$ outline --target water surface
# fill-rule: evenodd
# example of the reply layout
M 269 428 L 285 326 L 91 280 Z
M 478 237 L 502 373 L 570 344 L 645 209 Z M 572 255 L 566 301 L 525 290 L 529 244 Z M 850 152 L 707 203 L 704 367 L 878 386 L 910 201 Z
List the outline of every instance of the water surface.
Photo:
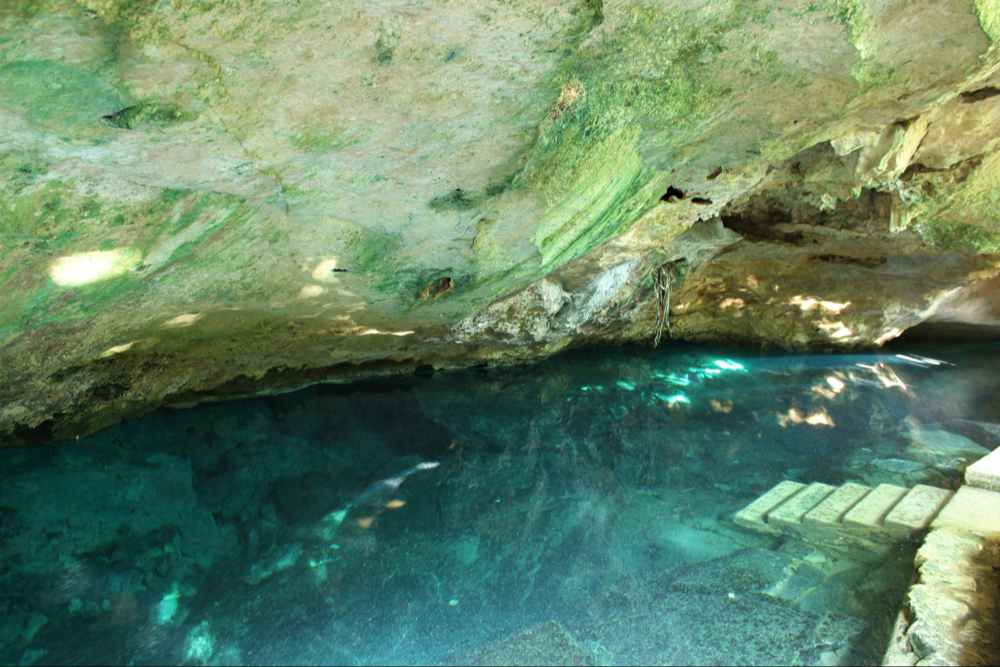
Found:
M 901 346 L 866 355 L 794 355 L 689 345 L 576 351 L 531 366 L 438 373 L 311 388 L 279 396 L 160 411 L 76 441 L 0 450 L 0 664 L 497 664 L 862 664 L 879 662 L 910 577 L 916 540 L 898 545 L 883 559 L 837 557 L 797 540 L 754 533 L 733 524 L 732 514 L 781 481 L 956 486 L 975 451 L 936 450 L 914 435 L 940 430 L 991 450 L 1000 440 L 996 345 Z

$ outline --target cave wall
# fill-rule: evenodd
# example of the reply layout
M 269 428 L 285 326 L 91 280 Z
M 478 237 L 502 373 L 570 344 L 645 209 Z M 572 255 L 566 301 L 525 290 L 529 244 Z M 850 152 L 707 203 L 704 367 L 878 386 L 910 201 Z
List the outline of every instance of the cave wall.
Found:
M 1000 6 L 996 0 L 777 0 L 747 1 L 453 0 L 158 0 L 12 0 L 0 4 L 0 436 L 4 444 L 72 436 L 160 406 L 274 390 L 324 379 L 545 356 L 572 344 L 649 341 L 679 339 L 798 349 L 877 346 L 909 330 L 935 336 L 997 334 L 1000 233 Z

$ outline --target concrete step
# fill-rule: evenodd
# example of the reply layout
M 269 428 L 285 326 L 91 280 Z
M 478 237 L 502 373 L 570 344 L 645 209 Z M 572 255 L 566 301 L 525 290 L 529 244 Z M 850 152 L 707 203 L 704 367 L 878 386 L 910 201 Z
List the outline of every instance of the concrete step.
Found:
M 881 561 L 893 542 L 905 539 L 916 532 L 926 530 L 953 494 L 949 491 L 919 484 L 911 489 L 885 484 L 874 489 L 850 482 L 837 487 L 819 483 L 806 485 L 785 480 L 736 514 L 734 520 L 738 525 L 773 534 L 789 534 L 812 544 L 833 555 L 871 562 Z
M 968 485 L 992 491 L 1000 491 L 1000 447 L 988 454 L 965 469 L 965 480 Z
M 748 506 L 735 515 L 735 522 L 749 528 L 771 533 L 781 533 L 780 529 L 768 525 L 767 520 L 768 514 L 801 490 L 805 488 L 805 484 L 786 480 L 781 482 Z

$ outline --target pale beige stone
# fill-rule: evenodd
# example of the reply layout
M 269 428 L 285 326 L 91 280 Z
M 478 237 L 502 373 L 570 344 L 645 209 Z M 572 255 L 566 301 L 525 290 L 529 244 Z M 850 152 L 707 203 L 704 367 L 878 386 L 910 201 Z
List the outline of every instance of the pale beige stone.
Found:
M 925 529 L 930 526 L 931 522 L 948 499 L 954 494 L 950 491 L 924 485 L 917 485 L 905 496 L 898 503 L 886 516 L 883 524 L 886 528 L 913 531 Z
M 965 625 L 960 632 L 959 637 L 963 642 L 989 646 L 996 645 L 1000 636 L 1000 629 L 996 620 L 992 619 L 981 620 L 975 619 L 971 619 Z
M 910 588 L 907 603 L 913 622 L 908 629 L 907 638 L 915 653 L 922 658 L 926 658 L 955 644 L 951 630 L 968 615 L 969 609 L 967 605 L 944 594 L 940 589 L 922 584 L 917 584 Z
M 768 532 L 778 532 L 777 530 L 768 526 L 765 520 L 767 514 L 805 488 L 805 484 L 786 480 L 781 482 L 755 501 L 735 515 L 734 520 L 738 525 Z
M 922 568 L 928 563 L 938 561 L 951 561 L 957 563 L 968 563 L 982 551 L 981 541 L 977 538 L 957 534 L 947 530 L 937 530 L 934 524 L 933 529 L 924 540 L 916 555 L 914 563 L 917 568 Z
M 900 609 L 893 629 L 892 636 L 883 657 L 882 667 L 912 667 L 919 659 L 907 642 L 906 633 L 909 626 L 909 622 L 904 611 Z
M 975 462 L 966 469 L 965 474 L 965 480 L 967 485 L 969 485 L 993 491 L 1000 491 L 1000 447 L 989 454 Z
M 918 665 L 991 665 L 999 663 L 997 647 L 1000 637 L 996 611 L 998 583 L 995 565 L 996 556 L 989 541 L 973 533 L 960 534 L 948 528 L 931 530 L 915 558 L 919 583 L 910 587 L 905 607 L 894 630 L 893 637 L 882 664 L 912 664 L 911 655 L 919 658 Z M 967 494 L 960 491 L 954 497 L 974 498 L 976 494 Z
M 770 525 L 779 526 L 800 524 L 805 515 L 828 496 L 834 492 L 835 487 L 825 484 L 816 482 L 811 484 L 771 512 L 767 514 L 766 520 Z
M 956 644 L 935 652 L 920 660 L 915 664 L 921 667 L 955 667 L 956 665 L 977 666 L 981 665 L 985 666 L 993 663 L 988 661 L 984 662 L 966 662 L 963 660 L 965 653 L 962 647 Z
M 870 493 L 843 517 L 842 522 L 845 526 L 855 526 L 869 528 L 878 528 L 882 527 L 884 519 L 893 508 L 909 491 L 905 488 L 888 484 L 882 484 Z
M 803 519 L 803 523 L 808 524 L 831 525 L 839 525 L 842 517 L 873 489 L 869 487 L 853 483 L 845 483 L 813 509 L 807 513 Z
M 995 130 L 1000 123 L 1000 96 L 992 96 L 972 103 L 957 98 L 943 105 L 930 114 L 930 123 L 914 161 L 935 169 L 946 168 L 958 162 L 994 149 L 1000 142 L 1000 134 Z
M 935 529 L 940 528 L 959 533 L 972 533 L 986 537 L 1000 534 L 1000 493 L 967 485 L 961 487 L 948 502 L 931 525 Z
M 961 562 L 953 559 L 928 561 L 920 570 L 920 580 L 923 584 L 953 591 L 958 591 L 962 590 L 975 593 L 978 587 L 974 573 L 966 568 L 961 567 Z

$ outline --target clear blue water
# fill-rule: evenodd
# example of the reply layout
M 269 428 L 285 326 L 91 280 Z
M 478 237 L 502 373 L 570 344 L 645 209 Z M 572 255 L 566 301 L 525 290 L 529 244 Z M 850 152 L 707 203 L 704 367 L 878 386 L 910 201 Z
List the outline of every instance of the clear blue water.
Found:
M 688 345 L 576 351 L 532 366 L 436 373 L 307 388 L 296 393 L 157 412 L 75 441 L 0 450 L 0 664 L 835 664 L 878 662 L 911 576 L 915 541 L 898 545 L 883 559 L 836 558 L 798 540 L 755 533 L 734 525 L 732 515 L 781 480 L 956 486 L 971 455 L 929 451 L 911 437 L 921 430 L 945 430 L 991 450 L 1000 440 L 998 345 L 920 346 L 914 344 L 867 355 L 793 355 Z

